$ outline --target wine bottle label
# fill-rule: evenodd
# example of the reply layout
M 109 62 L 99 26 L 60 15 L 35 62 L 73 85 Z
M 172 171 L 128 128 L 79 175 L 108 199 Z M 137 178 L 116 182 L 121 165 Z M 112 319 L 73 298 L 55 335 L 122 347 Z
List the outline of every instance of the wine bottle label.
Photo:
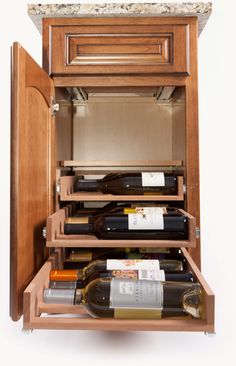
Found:
M 65 224 L 88 224 L 89 222 L 89 217 L 69 217 L 65 219 Z
M 160 271 L 154 270 L 147 270 L 143 269 L 138 271 L 138 279 L 141 280 L 165 281 L 165 274 L 164 270 L 158 270 Z
M 147 270 L 158 270 L 160 269 L 159 260 L 134 259 L 133 260 L 125 259 L 118 260 L 114 259 L 108 259 L 107 262 L 107 270 L 139 270 L 143 269 Z
M 164 215 L 157 211 L 152 210 L 154 211 L 151 212 L 142 214 L 140 213 L 132 214 L 128 214 L 128 229 L 131 230 L 164 230 L 164 220 L 163 216 Z
M 158 187 L 165 186 L 165 177 L 163 172 L 154 172 L 156 173 L 150 172 L 143 172 L 142 174 L 141 172 L 142 182 L 142 186 L 145 187 L 153 187 L 157 186 Z
M 157 308 L 155 309 L 129 309 L 125 308 L 121 309 L 122 308 L 115 308 L 114 311 L 114 317 L 118 319 L 152 319 L 150 320 L 157 319 L 161 319 L 162 317 L 162 309 Z
M 161 281 L 165 281 L 165 275 L 164 270 L 153 270 L 143 269 L 141 270 L 112 270 L 111 272 L 111 276 L 117 278 L 128 278 L 138 280 L 150 280 Z
M 136 207 L 134 208 L 124 208 L 124 214 L 140 213 L 141 214 L 154 214 L 152 213 L 166 214 L 167 212 L 167 211 L 166 207 Z
M 138 309 L 163 308 L 163 286 L 162 282 L 155 281 L 135 280 L 126 279 L 112 278 L 111 282 L 110 299 L 110 308 L 121 308 Z
M 90 250 L 86 251 L 83 251 L 71 252 L 69 256 L 69 260 L 71 261 L 80 262 L 87 262 L 92 261 L 92 251 L 88 251 Z

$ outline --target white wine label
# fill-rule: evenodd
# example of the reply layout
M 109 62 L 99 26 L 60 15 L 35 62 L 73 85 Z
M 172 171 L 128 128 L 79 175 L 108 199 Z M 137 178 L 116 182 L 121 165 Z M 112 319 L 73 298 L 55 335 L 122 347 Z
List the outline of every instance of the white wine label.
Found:
M 126 281 L 120 281 L 119 284 L 119 294 L 124 295 L 133 295 L 134 293 L 134 282 L 129 281 L 125 282 Z
M 110 299 L 110 307 L 113 308 L 146 309 L 159 308 L 163 308 L 163 286 L 162 282 L 156 281 L 134 280 L 126 279 L 112 278 L 111 282 Z
M 134 213 L 128 214 L 128 229 L 131 230 L 164 230 L 164 221 L 163 214 L 160 213 L 156 211 L 153 211 L 153 212 L 141 214 L 142 213 L 132 214 Z
M 142 179 L 142 186 L 145 187 L 158 187 L 165 186 L 165 177 L 163 172 L 154 172 L 156 173 L 150 172 L 143 172 L 141 173 Z
M 153 259 L 155 260 L 143 259 L 124 259 L 118 260 L 114 259 L 110 259 L 108 260 L 107 261 L 107 270 L 138 270 L 143 269 L 154 270 L 158 270 L 160 269 L 159 260 Z
M 165 274 L 164 270 L 151 270 L 141 269 L 143 270 L 138 270 L 138 279 L 141 280 L 165 281 Z
M 136 207 L 135 209 L 135 213 L 148 214 L 165 214 L 167 212 L 165 207 Z

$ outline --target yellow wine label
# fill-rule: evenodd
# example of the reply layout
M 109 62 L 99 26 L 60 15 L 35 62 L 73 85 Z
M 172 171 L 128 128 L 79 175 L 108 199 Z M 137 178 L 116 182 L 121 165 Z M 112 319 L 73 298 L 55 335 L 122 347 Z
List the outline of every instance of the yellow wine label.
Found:
M 144 207 L 140 206 L 135 206 L 137 207 L 124 208 L 124 214 L 131 214 L 140 213 L 144 215 L 147 214 L 151 213 L 155 213 L 166 214 L 167 212 L 167 211 L 166 207 L 158 206 L 148 206 Z
M 65 219 L 65 224 L 88 224 L 89 220 L 89 217 L 69 217 Z
M 118 319 L 161 319 L 162 317 L 162 309 L 121 309 L 118 308 L 114 309 L 114 317 Z
M 89 251 L 77 251 L 74 253 L 70 253 L 69 257 L 69 261 L 82 262 L 88 262 L 92 261 L 92 252 L 88 250 Z
M 124 213 L 125 214 L 136 213 L 136 211 L 137 213 L 136 208 L 124 208 L 123 214 Z

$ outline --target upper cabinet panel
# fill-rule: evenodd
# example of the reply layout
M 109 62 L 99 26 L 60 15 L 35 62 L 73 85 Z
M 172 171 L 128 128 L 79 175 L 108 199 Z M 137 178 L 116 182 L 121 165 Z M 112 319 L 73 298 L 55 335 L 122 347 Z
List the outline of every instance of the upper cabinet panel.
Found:
M 178 73 L 189 75 L 190 71 L 189 58 L 189 27 L 197 22 L 196 18 L 192 17 L 178 18 L 156 18 L 78 18 L 73 19 L 47 18 L 43 20 L 44 67 L 47 72 L 52 75 L 75 74 L 79 75 L 88 74 L 151 74 Z

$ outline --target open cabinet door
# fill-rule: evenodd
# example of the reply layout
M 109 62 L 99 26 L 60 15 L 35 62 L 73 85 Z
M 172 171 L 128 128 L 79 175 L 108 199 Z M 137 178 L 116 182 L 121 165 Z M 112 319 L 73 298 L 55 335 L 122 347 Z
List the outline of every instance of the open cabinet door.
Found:
M 53 81 L 18 43 L 14 43 L 12 49 L 12 110 L 11 133 L 11 215 L 10 219 L 11 237 L 11 248 L 10 265 L 11 269 L 10 314 L 13 320 L 18 320 L 22 314 L 23 309 L 23 292 L 29 282 L 45 261 L 47 257 L 47 252 L 42 233 L 48 215 L 52 213 L 53 205 L 54 165 L 54 119 L 51 113 L 51 105 L 54 94 Z

